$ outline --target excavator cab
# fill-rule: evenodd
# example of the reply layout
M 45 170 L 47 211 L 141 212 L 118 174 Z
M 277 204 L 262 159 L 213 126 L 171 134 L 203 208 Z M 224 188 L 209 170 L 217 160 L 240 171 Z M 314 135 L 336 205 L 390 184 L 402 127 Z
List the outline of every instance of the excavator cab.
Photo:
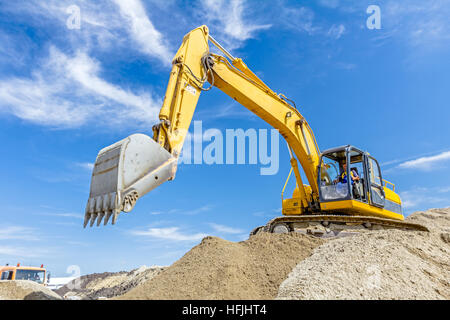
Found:
M 319 194 L 321 204 L 326 208 L 332 208 L 334 203 L 338 201 L 345 201 L 350 207 L 355 208 L 354 201 L 377 208 L 385 208 L 386 204 L 386 188 L 382 179 L 380 167 L 376 159 L 371 156 L 367 153 L 351 145 L 330 149 L 323 152 L 320 159 L 319 172 L 318 176 Z M 394 205 L 388 207 L 395 212 L 401 214 L 401 205 L 396 200 Z M 389 189 L 391 198 L 394 197 L 394 190 Z

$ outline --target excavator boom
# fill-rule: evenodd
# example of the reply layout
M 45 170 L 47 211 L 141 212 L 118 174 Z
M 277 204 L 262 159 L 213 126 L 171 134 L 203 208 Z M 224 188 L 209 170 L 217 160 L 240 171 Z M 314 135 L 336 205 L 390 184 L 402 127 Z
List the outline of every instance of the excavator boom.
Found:
M 320 153 L 312 131 L 304 118 L 295 107 L 289 103 L 287 98 L 274 92 L 255 75 L 241 60 L 233 57 L 210 36 L 207 26 L 200 26 L 186 35 L 174 58 L 165 97 L 159 116 L 161 122 L 153 127 L 153 140 L 142 134 L 130 136 L 100 151 L 95 162 L 92 178 L 90 195 L 86 209 L 84 225 L 98 223 L 105 217 L 104 224 L 108 222 L 110 215 L 114 224 L 119 213 L 131 211 L 138 199 L 165 181 L 174 179 L 176 170 L 176 164 L 184 142 L 201 92 L 207 90 L 203 86 L 207 80 L 214 86 L 222 90 L 277 129 L 285 139 L 302 164 L 314 194 L 318 194 L 316 172 Z M 232 59 L 231 64 L 225 57 L 209 53 L 209 40 Z M 303 183 L 299 183 L 304 207 L 308 206 L 308 197 L 303 188 Z M 297 169 L 295 173 L 297 180 L 301 182 L 301 177 Z

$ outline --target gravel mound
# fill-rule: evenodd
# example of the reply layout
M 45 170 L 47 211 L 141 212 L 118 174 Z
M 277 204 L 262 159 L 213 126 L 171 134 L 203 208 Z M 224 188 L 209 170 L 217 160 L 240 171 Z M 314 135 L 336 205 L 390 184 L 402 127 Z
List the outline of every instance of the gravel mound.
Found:
M 62 298 L 57 294 L 43 285 L 36 283 L 32 281 L 24 280 L 0 280 L 0 300 L 61 300 Z
M 123 271 L 115 273 L 108 272 L 85 275 L 73 280 L 56 291 L 60 295 L 68 299 L 94 300 L 104 298 L 109 298 L 126 293 L 131 289 L 145 281 L 149 280 L 161 272 L 166 267 L 150 267 L 142 266 L 129 272 Z
M 277 299 L 450 299 L 450 208 L 444 209 L 432 209 L 425 212 L 417 212 L 405 219 L 410 222 L 422 224 L 430 228 L 430 233 L 426 232 L 391 230 L 369 232 L 356 236 L 331 240 L 314 250 L 313 254 L 299 263 L 280 286 Z
M 215 237 L 206 237 L 179 260 L 155 277 L 130 290 L 118 299 L 273 299 L 277 294 L 279 286 L 296 264 L 310 255 L 313 249 L 321 245 L 325 241 L 298 233 L 282 234 L 261 233 L 251 237 L 247 240 L 237 243 L 228 241 Z
M 450 299 L 450 208 L 417 212 L 408 217 L 406 221 L 427 226 L 430 232 L 392 230 L 371 231 L 367 230 L 351 237 L 328 239 L 321 239 L 298 233 L 280 234 L 261 233 L 241 242 L 231 242 L 215 237 L 206 237 L 170 267 L 143 267 L 127 272 L 92 274 L 76 279 L 56 292 L 68 299 L 206 299 L 324 299 Z M 8 291 L 3 291 L 0 285 L 0 300 Z

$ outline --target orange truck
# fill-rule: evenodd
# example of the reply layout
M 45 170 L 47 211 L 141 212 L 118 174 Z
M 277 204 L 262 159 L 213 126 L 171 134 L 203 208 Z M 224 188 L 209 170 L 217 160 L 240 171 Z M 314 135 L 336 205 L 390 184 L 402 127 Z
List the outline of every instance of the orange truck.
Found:
M 41 267 L 21 266 L 19 262 L 16 266 L 10 266 L 8 265 L 4 266 L 0 266 L 0 280 L 28 280 L 36 282 L 45 285 L 47 277 L 46 273 L 46 269 L 41 264 Z

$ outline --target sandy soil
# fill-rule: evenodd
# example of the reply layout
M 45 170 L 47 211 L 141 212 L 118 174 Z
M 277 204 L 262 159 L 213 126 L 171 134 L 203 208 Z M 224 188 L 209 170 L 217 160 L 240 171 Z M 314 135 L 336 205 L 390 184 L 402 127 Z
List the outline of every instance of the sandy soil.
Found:
M 322 244 L 323 240 L 296 233 L 284 234 L 273 234 L 263 233 L 252 237 L 248 240 L 236 243 L 213 237 L 205 237 L 201 243 L 192 249 L 179 260 L 156 277 L 131 290 L 119 298 L 124 299 L 273 299 L 276 295 L 280 284 L 296 264 L 310 255 L 313 249 Z
M 406 221 L 427 225 L 431 232 L 403 231 L 398 230 L 366 231 L 351 237 L 324 240 L 298 233 L 280 234 L 261 233 L 241 242 L 231 242 L 215 237 L 206 237 L 170 267 L 143 267 L 127 272 L 91 274 L 83 276 L 56 291 L 60 296 L 75 299 L 229 299 L 430 299 L 450 299 L 450 208 L 413 213 Z M 58 295 L 46 288 L 28 281 L 0 281 L 0 299 L 60 299 Z
M 31 281 L 25 280 L 0 280 L 0 300 L 59 300 L 62 298 L 53 291 L 42 285 Z
M 67 299 L 79 299 L 88 300 L 108 298 L 124 294 L 133 288 L 159 274 L 166 267 L 150 267 L 142 266 L 139 268 L 129 272 L 123 271 L 115 273 L 108 272 L 102 273 L 98 273 L 86 275 L 72 281 L 56 291 L 60 295 Z
M 450 299 L 450 244 L 449 240 L 450 230 L 450 208 L 445 209 L 432 209 L 425 212 L 417 212 L 406 219 L 408 221 L 425 225 L 430 229 L 431 233 L 410 231 L 390 230 L 371 232 L 352 237 L 332 240 L 315 249 L 312 255 L 299 263 L 292 271 L 279 288 L 278 299 Z

